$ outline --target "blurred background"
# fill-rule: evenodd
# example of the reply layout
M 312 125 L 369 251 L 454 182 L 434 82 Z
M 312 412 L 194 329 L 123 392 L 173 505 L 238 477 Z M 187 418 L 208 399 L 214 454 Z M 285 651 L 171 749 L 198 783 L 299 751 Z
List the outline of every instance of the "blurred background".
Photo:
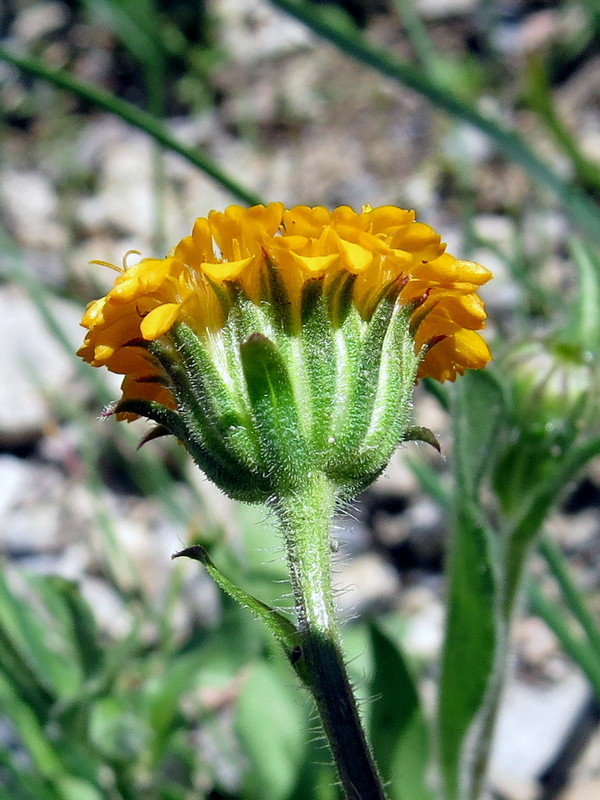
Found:
M 406 63 L 441 94 L 439 102 L 358 61 L 267 0 L 5 0 L 0 7 L 0 43 L 29 64 L 0 60 L 0 787 L 0 795 L 11 800 L 250 798 L 278 800 L 336 798 L 326 754 L 311 739 L 310 708 L 258 624 L 224 598 L 197 564 L 171 564 L 170 555 L 199 536 L 224 572 L 265 601 L 287 606 L 283 553 L 263 511 L 235 505 L 208 484 L 177 445 L 155 441 L 135 452 L 146 426 L 98 419 L 104 405 L 118 396 L 119 380 L 78 363 L 74 353 L 84 334 L 78 323 L 86 304 L 111 286 L 115 274 L 92 259 L 119 264 L 127 250 L 162 257 L 208 210 L 244 200 L 211 164 L 251 196 L 292 205 L 399 205 L 440 231 L 451 253 L 483 263 L 496 277 L 483 291 L 490 316 L 487 334 L 497 356 L 517 342 L 555 330 L 579 280 L 570 244 L 578 217 L 568 188 L 574 186 L 590 208 L 600 194 L 600 7 L 595 0 L 528 2 L 524 0 L 373 0 L 318 4 L 334 28 L 360 37 Z M 427 476 L 448 488 L 452 445 L 447 413 L 431 391 L 418 387 L 415 424 L 430 426 L 442 443 L 442 457 L 422 444 L 402 447 L 387 472 L 337 525 L 336 579 L 351 669 L 360 692 L 368 696 L 370 671 L 363 621 L 377 616 L 411 659 L 426 709 L 434 706 L 444 614 L 443 563 L 449 524 Z M 586 680 L 546 623 L 525 603 L 512 632 L 512 663 L 491 765 L 495 797 L 501 800 L 589 800 L 600 795 L 600 714 Z M 547 527 L 596 615 L 600 610 L 600 463 L 596 460 L 569 490 Z M 534 160 L 516 163 L 499 140 L 443 105 L 445 91 L 480 115 L 516 130 L 561 184 L 540 177 Z M 151 118 L 170 141 L 206 158 L 204 170 L 142 130 Z M 67 92 L 51 75 L 64 69 L 77 85 Z M 542 585 L 549 568 L 536 556 L 533 573 Z M 130 121 L 114 98 L 146 114 Z M 583 221 L 584 236 L 593 239 L 593 224 Z M 86 86 L 102 89 L 102 103 Z

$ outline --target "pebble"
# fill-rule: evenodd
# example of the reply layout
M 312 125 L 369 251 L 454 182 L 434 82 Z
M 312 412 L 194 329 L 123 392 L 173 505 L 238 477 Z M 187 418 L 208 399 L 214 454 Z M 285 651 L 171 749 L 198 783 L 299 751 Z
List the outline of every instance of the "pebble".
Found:
M 542 675 L 548 666 L 550 661 L 560 654 L 560 645 L 555 635 L 542 620 L 536 617 L 525 617 L 515 621 L 511 633 L 512 644 L 518 649 L 519 660 L 523 668 L 535 670 L 537 675 Z
M 82 200 L 78 209 L 79 221 L 89 230 L 97 230 L 109 225 L 121 235 L 138 234 L 144 236 L 146 241 L 150 240 L 154 227 L 154 204 L 152 188 L 152 147 L 149 139 L 141 134 L 132 133 L 123 140 L 108 144 L 105 149 L 98 189 L 93 195 Z
M 35 304 L 20 287 L 13 286 L 0 286 L 0 339 L 3 343 L 3 356 L 0 362 L 0 446 L 12 447 L 27 443 L 40 437 L 45 427 L 53 421 L 66 402 L 65 388 L 69 386 L 69 402 L 76 402 L 78 389 L 73 383 L 76 372 L 76 360 L 75 351 L 82 341 L 82 329 L 78 326 L 82 310 L 76 305 L 61 299 L 47 298 L 49 308 L 67 339 L 73 343 L 73 355 L 67 354 L 48 329 Z
M 583 782 L 577 782 L 572 788 L 561 794 L 559 800 L 597 800 L 600 796 L 600 778 L 596 778 L 591 780 Z
M 444 629 L 445 609 L 437 593 L 424 586 L 416 586 L 404 591 L 401 598 L 400 609 L 406 616 L 406 627 L 402 642 L 407 652 L 415 658 L 422 659 L 429 662 L 438 657 L 443 639 Z
M 67 239 L 66 229 L 59 223 L 59 205 L 56 190 L 50 179 L 39 170 L 28 170 L 6 169 L 0 175 L 0 198 L 8 229 L 23 247 L 38 250 L 62 250 L 66 247 Z
M 572 671 L 564 679 L 547 686 L 531 685 L 521 682 L 511 681 L 504 693 L 492 750 L 490 775 L 493 785 L 510 800 L 523 800 L 536 796 L 537 780 L 561 746 L 589 692 L 587 682 L 578 672 Z
M 341 614 L 345 618 L 387 608 L 393 605 L 399 589 L 399 577 L 397 572 L 390 563 L 377 553 L 369 552 L 357 556 L 353 560 L 334 567 L 334 581 L 336 597 L 336 605 Z
M 396 450 L 384 472 L 369 489 L 377 494 L 405 497 L 414 494 L 418 491 L 418 482 L 414 473 L 407 464 L 405 456 L 407 453 L 414 454 L 414 445 L 407 445 Z
M 51 33 L 66 24 L 68 17 L 68 12 L 66 4 L 61 2 L 35 2 L 27 7 L 21 8 L 12 26 L 11 35 L 29 44 Z
M 456 16 L 465 16 L 475 12 L 478 6 L 477 0 L 417 0 L 415 6 L 421 17 L 426 20 L 440 20 Z
M 600 523 L 597 509 L 593 508 L 580 511 L 574 514 L 554 513 L 545 526 L 548 533 L 563 547 L 569 550 L 582 548 L 590 544 L 592 540 L 600 534 Z
M 232 55 L 238 63 L 251 64 L 264 59 L 273 58 L 308 45 L 313 38 L 308 28 L 291 17 L 275 9 L 263 0 L 221 0 L 214 10 L 219 20 L 221 36 L 221 45 L 227 53 Z
M 131 630 L 133 621 L 130 608 L 121 594 L 106 581 L 85 573 L 79 582 L 79 591 L 92 610 L 97 623 L 104 634 L 116 640 L 122 640 Z

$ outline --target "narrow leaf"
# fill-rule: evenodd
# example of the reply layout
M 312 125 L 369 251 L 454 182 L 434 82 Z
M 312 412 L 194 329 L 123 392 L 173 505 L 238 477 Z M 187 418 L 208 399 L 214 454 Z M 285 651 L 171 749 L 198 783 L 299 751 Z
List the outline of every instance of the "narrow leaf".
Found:
M 370 625 L 370 636 L 375 670 L 369 686 L 369 693 L 372 698 L 370 722 L 370 737 L 376 761 L 384 779 L 389 785 L 388 792 L 392 800 L 430 800 L 432 794 L 426 784 L 426 774 L 429 766 L 430 750 L 429 737 L 414 679 L 401 652 L 387 635 L 375 625 Z
M 37 770 L 47 778 L 51 778 L 61 773 L 63 768 L 53 748 L 49 742 L 45 728 L 39 721 L 31 708 L 16 693 L 10 681 L 0 671 L 0 706 L 3 712 L 12 722 L 18 731 L 23 744 Z
M 296 629 L 290 620 L 282 614 L 248 593 L 225 577 L 214 564 L 204 547 L 200 545 L 194 545 L 174 554 L 171 558 L 188 557 L 198 561 L 204 565 L 208 573 L 222 589 L 241 605 L 263 621 L 268 629 L 283 646 L 289 659 L 294 659 L 297 651 L 298 641 Z
M 243 796 L 249 800 L 286 800 L 295 784 L 300 766 L 303 762 L 307 736 L 305 715 L 298 701 L 296 687 L 292 686 L 275 662 L 271 663 L 260 662 L 255 664 L 238 698 L 236 720 L 237 731 L 250 763 L 250 769 L 246 777 Z
M 434 433 L 428 427 L 417 426 L 419 427 L 411 427 L 406 430 L 403 437 L 403 441 L 419 441 L 430 445 L 441 454 L 441 447 L 438 439 Z
M 448 610 L 440 683 L 438 728 L 439 751 L 446 800 L 477 796 L 475 792 L 463 794 L 461 787 L 473 787 L 477 782 L 481 759 L 485 757 L 486 740 L 480 736 L 481 726 L 486 718 L 486 705 L 488 693 L 493 687 L 494 671 L 502 641 L 502 631 L 498 609 L 498 585 L 494 562 L 494 545 L 491 531 L 477 518 L 477 514 L 464 500 L 458 504 L 448 563 Z
M 567 339 L 570 343 L 579 345 L 582 349 L 598 355 L 600 351 L 600 315 L 597 311 L 600 307 L 600 258 L 585 242 L 579 239 L 573 239 L 570 249 L 578 272 L 578 291 L 576 300 L 572 306 L 567 335 Z
M 503 389 L 490 372 L 468 371 L 460 380 L 455 389 L 453 408 L 454 432 L 454 456 L 456 471 L 458 497 L 470 500 L 476 498 L 478 488 L 493 455 L 495 441 L 502 422 L 505 403 Z

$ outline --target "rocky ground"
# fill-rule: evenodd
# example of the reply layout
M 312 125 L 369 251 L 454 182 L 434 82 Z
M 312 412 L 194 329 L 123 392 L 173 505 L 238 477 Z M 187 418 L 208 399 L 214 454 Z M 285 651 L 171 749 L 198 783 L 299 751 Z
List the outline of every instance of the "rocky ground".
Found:
M 108 634 L 116 637 L 128 627 L 127 610 L 107 568 L 107 544 L 98 521 L 108 513 L 116 542 L 137 566 L 144 590 L 160 604 L 171 554 L 186 537 L 185 526 L 156 498 L 143 497 L 120 466 L 102 464 L 101 487 L 89 478 L 85 446 L 101 440 L 109 452 L 133 459 L 135 434 L 120 442 L 114 421 L 95 421 L 102 402 L 73 355 L 83 336 L 78 324 L 84 304 L 112 281 L 112 273 L 87 263 L 93 258 L 117 263 L 128 249 L 160 254 L 189 230 L 193 218 L 233 201 L 225 191 L 173 154 L 159 161 L 149 140 L 118 120 L 18 76 L 12 69 L 0 64 L 0 96 L 5 115 L 0 185 L 2 236 L 0 272 L 0 546 L 8 569 L 58 573 L 78 581 Z M 534 251 L 552 284 L 564 282 L 566 222 L 551 208 L 532 200 L 532 188 L 517 168 L 498 162 L 486 140 L 471 130 L 441 118 L 420 98 L 348 59 L 261 0 L 219 0 L 213 3 L 215 48 L 222 56 L 211 77 L 212 103 L 200 103 L 192 118 L 175 107 L 168 126 L 186 143 L 207 149 L 227 171 L 268 199 L 326 205 L 396 204 L 419 209 L 419 216 L 443 231 L 452 252 L 461 252 L 466 232 L 459 213 L 463 199 L 471 203 L 475 246 L 468 255 L 493 269 L 496 279 L 486 295 L 491 317 L 490 335 L 505 330 L 523 291 L 505 266 L 520 236 L 529 259 Z M 421 493 L 405 457 L 428 458 L 443 472 L 444 460 L 413 446 L 396 455 L 387 475 L 357 504 L 356 518 L 342 524 L 339 574 L 341 614 L 397 608 L 407 617 L 405 647 L 418 659 L 433 663 L 439 651 L 444 613 L 441 568 L 446 537 L 445 521 L 437 506 Z M 492 765 L 497 797 L 507 800 L 540 800 L 542 778 L 589 707 L 589 688 L 543 623 L 524 612 L 513 630 L 513 660 Z M 111 87 L 117 44 L 108 28 L 74 19 L 69 5 L 50 1 L 21 3 L 0 20 L 11 44 L 31 48 L 55 65 L 67 65 L 81 77 Z M 600 550 L 600 469 L 594 469 L 571 494 L 571 500 L 551 522 L 551 533 L 567 552 L 580 584 L 598 594 Z M 549 4 L 542 9 L 525 5 L 518 16 L 496 29 L 498 59 L 517 79 L 527 55 L 561 36 L 572 20 Z M 578 120 L 585 151 L 599 158 L 597 60 L 590 59 L 556 91 L 561 108 Z M 418 4 L 442 53 L 461 54 L 469 37 L 478 34 L 478 4 L 469 0 L 423 0 Z M 600 733 L 593 722 L 560 800 L 590 800 L 600 794 Z M 369 36 L 407 56 L 411 49 L 394 14 L 388 13 L 370 18 Z M 449 452 L 448 422 L 430 397 L 422 393 L 415 404 L 418 422 L 434 429 Z M 186 605 L 201 599 L 207 615 L 218 614 L 218 598 L 211 585 L 197 577 L 182 596 L 179 618 L 185 626 Z M 227 527 L 235 524 L 235 509 L 196 476 L 191 481 Z M 457 149 L 468 153 L 469 174 L 460 176 L 452 160 Z M 535 120 L 524 113 L 516 121 L 526 132 L 535 133 Z M 179 483 L 182 507 L 192 506 L 191 490 Z M 541 248 L 534 238 L 541 229 L 546 232 Z M 104 388 L 115 395 L 117 383 Z M 157 176 L 165 188 L 157 194 Z

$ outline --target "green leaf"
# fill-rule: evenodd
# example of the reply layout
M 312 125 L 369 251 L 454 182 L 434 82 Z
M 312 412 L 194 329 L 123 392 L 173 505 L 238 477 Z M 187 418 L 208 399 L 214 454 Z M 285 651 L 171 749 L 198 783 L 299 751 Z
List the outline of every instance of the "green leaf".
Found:
M 88 782 L 71 775 L 63 775 L 55 782 L 60 793 L 61 800 L 104 800 L 105 795 L 94 786 Z
M 110 0 L 83 0 L 84 5 L 88 7 L 101 21 L 108 24 L 136 58 L 143 63 L 158 59 L 161 53 L 160 41 L 158 37 L 155 23 L 157 15 L 156 9 L 153 2 L 139 0 L 135 3 Z
M 4 672 L 21 695 L 42 718 L 58 694 L 72 691 L 74 684 L 72 674 L 69 669 L 68 659 L 58 654 L 60 642 L 56 637 L 56 631 L 46 618 L 45 622 L 40 618 L 39 607 L 36 611 L 27 603 L 15 594 L 9 586 L 5 576 L 0 569 L 0 670 Z
M 447 620 L 440 683 L 438 730 L 439 752 L 446 800 L 461 800 L 478 796 L 474 788 L 479 780 L 487 743 L 480 736 L 488 694 L 494 688 L 494 673 L 503 639 L 498 595 L 499 591 L 495 564 L 493 534 L 478 518 L 478 513 L 463 499 L 459 499 L 447 568 L 448 579 Z
M 248 593 L 225 577 L 216 567 L 205 549 L 199 545 L 195 545 L 174 554 L 173 558 L 188 557 L 201 562 L 205 567 L 207 571 L 223 591 L 227 593 L 243 607 L 251 611 L 257 618 L 262 620 L 273 636 L 282 644 L 287 655 L 292 658 L 298 644 L 297 631 L 291 621 L 282 614 Z
M 504 611 L 506 619 L 510 618 L 521 582 L 525 561 L 531 547 L 545 520 L 563 496 L 565 489 L 590 460 L 600 455 L 600 437 L 583 439 L 581 443 L 573 442 L 562 454 L 560 459 L 554 459 L 552 472 L 528 496 L 523 498 L 523 508 L 517 520 L 504 530 L 505 548 L 504 581 Z
M 19 762 L 19 756 L 7 748 L 0 747 L 0 773 L 2 777 L 1 785 L 7 800 L 59 800 L 55 791 L 40 776 L 24 770 L 23 764 Z
M 63 579 L 58 576 L 49 578 L 56 590 L 60 594 L 68 613 L 69 632 L 77 651 L 82 671 L 86 679 L 102 671 L 105 662 L 104 653 L 99 640 L 100 635 L 92 612 L 88 604 L 84 599 L 75 583 Z
M 430 800 L 432 794 L 426 783 L 426 774 L 429 767 L 430 753 L 429 736 L 414 679 L 400 650 L 374 623 L 370 628 L 371 645 L 375 669 L 369 685 L 369 693 L 371 697 L 370 738 L 376 761 L 384 779 L 389 784 L 388 793 L 392 800 Z
M 10 719 L 18 732 L 22 742 L 37 770 L 48 779 L 62 772 L 62 766 L 48 739 L 46 731 L 28 704 L 21 699 L 11 684 L 9 679 L 0 672 L 0 706 L 2 713 Z
M 98 632 L 91 610 L 80 594 L 77 585 L 58 576 L 46 576 L 30 575 L 25 577 L 28 585 L 34 589 L 46 613 L 50 616 L 47 627 L 53 628 L 49 633 L 49 642 L 57 657 L 56 669 L 60 675 L 61 697 L 73 697 L 82 686 L 84 675 L 89 676 L 99 671 L 103 663 L 103 653 L 98 641 Z
M 236 708 L 236 726 L 240 740 L 250 763 L 250 768 L 246 777 L 243 796 L 249 800 L 283 800 L 288 797 L 296 782 L 299 769 L 304 760 L 307 737 L 306 720 L 296 687 L 288 670 L 283 671 L 281 662 L 256 662 L 241 691 Z
M 108 696 L 98 699 L 91 708 L 89 733 L 91 743 L 107 758 L 112 761 L 127 762 L 133 762 L 143 753 L 149 741 L 151 733 L 150 728 L 144 714 L 140 713 L 139 704 L 134 708 L 129 697 L 125 696 Z
M 495 533 L 486 522 L 479 497 L 479 488 L 493 457 L 495 444 L 504 416 L 504 395 L 500 385 L 489 372 L 468 372 L 455 388 L 453 408 L 455 496 L 453 530 L 447 565 L 448 592 L 447 617 L 440 683 L 438 726 L 439 757 L 446 800 L 461 800 L 478 797 L 487 762 L 488 749 L 498 698 L 498 673 L 504 641 L 504 619 L 501 612 L 501 586 L 498 572 L 501 555 Z
M 494 451 L 494 445 L 503 420 L 505 404 L 503 389 L 499 383 L 489 371 L 468 371 L 460 380 L 456 386 L 452 411 L 454 423 L 454 458 L 458 498 L 471 500 L 477 497 L 477 491 L 491 461 Z
M 572 307 L 570 317 L 565 336 L 565 340 L 573 344 L 578 344 L 583 350 L 600 356 L 600 259 L 597 253 L 581 239 L 573 239 L 570 249 L 578 272 L 578 289 L 577 298 Z
M 452 498 L 451 493 L 440 477 L 440 473 L 430 464 L 420 457 L 414 457 L 407 455 L 404 460 L 411 471 L 419 483 L 420 489 L 424 492 L 442 508 L 447 511 L 452 508 Z
M 566 613 L 562 604 L 548 599 L 534 580 L 527 580 L 526 585 L 527 597 L 531 610 L 541 618 L 556 636 L 564 650 L 588 678 L 596 698 L 600 701 L 600 654 L 595 642 L 574 633 L 571 617 Z
M 428 444 L 440 453 L 441 453 L 441 447 L 438 439 L 434 433 L 428 427 L 417 426 L 419 427 L 411 427 L 406 429 L 403 436 L 403 442 L 414 441 L 419 441 Z

